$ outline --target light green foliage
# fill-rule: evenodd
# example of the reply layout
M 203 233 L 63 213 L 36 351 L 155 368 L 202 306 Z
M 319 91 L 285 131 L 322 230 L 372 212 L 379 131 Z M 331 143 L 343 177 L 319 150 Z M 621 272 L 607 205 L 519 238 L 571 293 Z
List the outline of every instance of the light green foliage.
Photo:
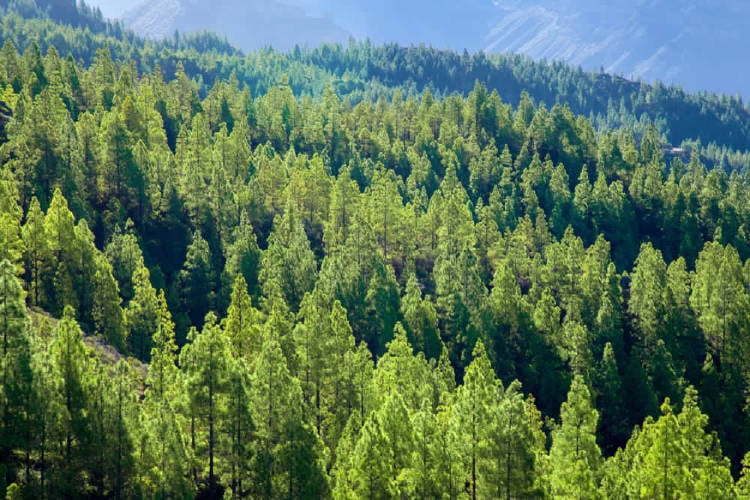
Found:
M 177 392 L 180 388 L 181 375 L 176 364 L 176 350 L 174 326 L 162 291 L 158 297 L 158 323 L 153 335 L 147 386 L 140 416 L 141 434 L 139 446 L 140 459 L 137 463 L 139 474 L 139 486 L 144 495 L 159 496 L 163 498 L 170 494 L 179 497 L 189 495 L 195 487 L 190 472 L 192 454 L 184 437 L 174 405 L 178 400 Z
M 360 432 L 360 436 L 352 453 L 352 468 L 349 473 L 355 495 L 359 497 L 380 498 L 407 496 L 412 495 L 412 483 L 409 479 L 414 461 L 415 438 L 408 410 L 399 394 L 395 392 L 389 394 L 382 406 L 367 418 Z
M 743 460 L 743 467 L 741 476 L 736 486 L 736 492 L 737 496 L 741 498 L 750 495 L 750 454 L 747 454 Z
M 713 351 L 719 353 L 724 361 L 731 364 L 740 362 L 750 352 L 746 333 L 748 325 L 747 318 L 750 313 L 750 300 L 743 281 L 742 265 L 736 250 L 730 246 L 724 248 L 717 242 L 707 243 L 696 262 L 696 267 L 690 299 L 690 303 L 697 315 L 699 324 L 709 345 Z
M 190 343 L 181 350 L 180 357 L 180 367 L 183 374 L 183 389 L 187 398 L 187 417 L 190 422 L 190 440 L 195 458 L 194 468 L 201 478 L 206 478 L 208 491 L 212 491 L 217 487 L 216 458 L 220 446 L 219 427 L 226 417 L 226 399 L 229 393 L 230 359 L 229 340 L 216 323 L 215 315 L 209 313 L 201 332 L 191 331 Z
M 246 363 L 241 358 L 230 361 L 227 386 L 226 417 L 220 424 L 220 428 L 223 435 L 221 455 L 223 459 L 219 473 L 223 483 L 230 489 L 234 496 L 241 497 L 251 489 L 253 480 L 252 471 L 252 458 L 255 451 L 254 442 L 254 432 L 255 428 L 252 418 L 250 407 L 250 371 Z
M 0 259 L 7 259 L 15 265 L 17 274 L 22 273 L 21 260 L 25 244 L 22 238 L 21 227 L 21 212 L 20 208 L 16 202 L 18 196 L 12 183 L 8 180 L 0 179 L 0 197 L 3 201 L 0 204 Z
M 661 408 L 662 414 L 657 420 L 647 419 L 641 431 L 632 437 L 625 452 L 618 455 L 622 468 L 615 474 L 625 474 L 625 482 L 620 488 L 626 487 L 628 498 L 678 498 L 695 495 L 699 498 L 731 498 L 733 494 L 728 461 L 722 457 L 714 436 L 705 430 L 709 419 L 697 406 L 697 392 L 690 386 L 686 393 L 680 413 L 675 414 L 667 398 Z
M 57 437 L 61 442 L 59 464 L 51 481 L 51 491 L 56 495 L 73 495 L 80 485 L 81 476 L 85 469 L 93 441 L 93 436 L 90 430 L 91 423 L 88 411 L 91 395 L 88 390 L 87 383 L 92 375 L 90 362 L 82 339 L 83 335 L 79 326 L 75 319 L 73 308 L 67 306 L 55 332 L 55 337 L 50 347 L 56 386 L 61 402 L 61 412 L 55 423 Z
M 269 283 L 274 280 L 278 285 L 286 302 L 293 310 L 297 310 L 305 293 L 312 290 L 317 274 L 317 264 L 302 223 L 293 204 L 288 203 L 283 216 L 278 216 L 274 222 L 274 229 L 269 238 L 269 244 L 261 259 L 261 267 L 260 278 L 264 286 L 264 293 L 269 294 Z
M 157 294 L 150 281 L 150 274 L 146 266 L 141 266 L 134 270 L 132 278 L 134 292 L 132 300 L 128 304 L 124 312 L 126 326 L 128 331 L 127 338 L 130 351 L 137 357 L 144 360 L 149 359 L 151 347 L 151 338 L 159 327 L 159 304 Z
M 547 479 L 551 494 L 557 498 L 597 498 L 602 456 L 596 441 L 596 429 L 599 415 L 597 410 L 593 408 L 589 389 L 581 376 L 577 375 L 573 379 L 567 400 L 561 407 L 561 424 L 552 431 L 552 443 L 549 454 L 549 474 Z
M 258 444 L 255 469 L 254 494 L 267 497 L 309 495 L 313 498 L 318 491 L 322 495 L 328 488 L 321 445 L 303 410 L 302 392 L 298 380 L 290 375 L 285 358 L 277 341 L 267 337 L 250 380 L 251 393 L 250 397 L 253 419 L 256 424 Z M 304 459 L 304 467 L 298 467 L 297 459 Z
M 243 275 L 239 273 L 235 280 L 231 296 L 231 301 L 223 327 L 231 343 L 232 353 L 236 358 L 244 360 L 251 366 L 261 350 L 262 332 L 262 320 L 261 313 L 253 307 L 247 288 L 247 284 Z
M 382 401 L 386 401 L 391 394 L 399 394 L 406 406 L 413 412 L 418 410 L 424 406 L 431 406 L 430 379 L 429 367 L 422 354 L 415 356 L 412 347 L 409 343 L 405 332 L 401 324 L 397 322 L 394 332 L 394 339 L 388 344 L 386 353 L 379 359 L 374 376 L 375 385 L 379 390 Z
M 105 250 L 105 254 L 111 265 L 113 270 L 113 275 L 117 281 L 120 290 L 120 294 L 125 304 L 132 300 L 135 294 L 135 286 L 134 279 L 139 268 L 144 267 L 144 260 L 142 252 L 135 235 L 132 231 L 132 221 L 130 225 L 131 230 L 123 233 L 121 229 L 117 228 Z
M 43 276 L 51 264 L 50 260 L 48 243 L 46 238 L 44 222 L 45 217 L 35 196 L 31 201 L 21 233 L 24 245 L 24 265 L 28 276 L 30 305 L 39 306 L 45 301 Z
M 439 357 L 442 349 L 437 313 L 429 297 L 422 298 L 422 294 L 417 277 L 412 274 L 406 283 L 404 295 L 401 299 L 401 313 L 404 319 L 410 342 L 429 359 L 435 359 Z
M 30 452 L 34 433 L 32 426 L 32 405 L 35 399 L 33 366 L 32 364 L 31 325 L 23 299 L 23 291 L 17 278 L 13 264 L 5 258 L 0 263 L 0 365 L 0 427 L 0 453 L 7 457 L 17 449 Z
M 471 498 L 477 498 L 481 493 L 478 483 L 480 479 L 479 472 L 482 448 L 486 440 L 495 416 L 495 410 L 498 400 L 502 394 L 502 386 L 495 376 L 483 344 L 479 340 L 473 351 L 473 359 L 466 371 L 463 384 L 457 389 L 451 415 L 451 425 L 457 439 L 458 452 L 462 461 L 462 469 L 457 478 L 458 483 L 465 482 L 468 486 L 468 492 Z
M 74 217 L 68 208 L 67 202 L 58 188 L 54 193 L 50 206 L 44 219 L 44 228 L 47 240 L 47 244 L 51 257 L 51 275 L 54 276 L 52 283 L 46 282 L 46 293 L 44 294 L 49 301 L 45 305 L 51 309 L 53 313 L 62 314 L 65 305 L 76 306 L 79 302 L 74 292 L 72 280 L 70 274 L 73 268 L 72 255 L 75 240 L 74 229 Z
M 92 280 L 93 290 L 93 301 L 91 308 L 95 332 L 105 338 L 114 346 L 124 352 L 128 334 L 125 323 L 126 319 L 120 306 L 120 298 L 117 284 L 112 274 L 112 267 L 103 255 L 99 254 L 93 259 L 96 270 Z M 141 348 L 138 353 L 145 357 L 146 348 Z
M 481 459 L 479 467 L 479 495 L 484 498 L 512 498 L 537 496 L 542 493 L 538 488 L 537 479 L 542 469 L 545 437 L 542 431 L 541 419 L 532 399 L 524 399 L 519 382 L 514 381 L 506 389 L 494 407 L 487 437 L 483 440 L 480 453 Z
M 158 42 L 132 38 L 84 5 L 9 2 L 0 26 L 0 261 L 0 321 L 4 342 L 0 399 L 0 488 L 25 497 L 502 498 L 727 498 L 748 496 L 746 475 L 732 484 L 748 445 L 750 271 L 748 153 L 750 139 L 739 100 L 644 84 L 515 57 L 356 43 L 280 53 L 271 49 L 243 54 L 209 34 L 179 35 Z M 683 406 L 658 412 L 657 400 L 684 398 Z
M 245 281 L 245 286 L 251 296 L 257 296 L 259 292 L 258 279 L 260 258 L 261 254 L 255 233 L 252 226 L 243 212 L 238 224 L 234 230 L 234 236 L 233 241 L 225 246 L 225 254 L 226 262 L 224 271 L 225 279 L 225 285 L 236 283 L 237 277 L 241 274 Z
M 211 310 L 215 300 L 215 273 L 212 263 L 210 249 L 207 243 L 198 230 L 192 235 L 192 240 L 187 249 L 185 260 L 177 278 L 181 317 L 176 317 L 178 333 L 183 335 L 189 325 L 201 326 L 206 314 Z

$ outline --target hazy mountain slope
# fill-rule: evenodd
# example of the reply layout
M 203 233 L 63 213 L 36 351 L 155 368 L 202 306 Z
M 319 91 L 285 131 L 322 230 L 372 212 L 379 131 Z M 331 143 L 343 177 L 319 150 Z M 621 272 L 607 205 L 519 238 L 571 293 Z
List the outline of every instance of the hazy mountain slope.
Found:
M 126 25 L 140 34 L 156 38 L 167 37 L 176 31 L 185 32 L 208 30 L 225 35 L 230 42 L 246 50 L 270 45 L 281 50 L 293 48 L 296 44 L 314 46 L 327 42 L 345 42 L 350 36 L 349 32 L 333 23 L 330 19 L 308 15 L 303 8 L 278 1 L 250 0 L 226 0 L 211 2 L 192 0 L 156 0 L 143 3 L 123 15 Z
M 732 0 L 721 0 L 710 4 L 694 1 L 640 0 L 635 2 L 549 1 L 510 0 L 497 3 L 496 21 L 485 39 L 485 50 L 521 52 L 535 58 L 562 60 L 591 69 L 603 68 L 607 71 L 650 81 L 657 80 L 681 85 L 690 90 L 708 89 L 719 92 L 750 95 L 750 86 L 746 82 L 749 71 L 739 64 L 748 41 L 747 31 L 750 26 L 750 4 Z
M 394 0 L 336 2 L 332 0 L 288 0 L 260 1 L 220 0 L 213 2 L 190 0 L 158 0 L 142 2 L 124 16 L 126 24 L 140 34 L 157 37 L 171 35 L 174 31 L 213 30 L 226 35 L 231 42 L 246 50 L 269 45 L 287 50 L 296 44 L 314 46 L 324 42 L 345 42 L 350 35 L 360 39 L 368 38 L 376 43 L 423 44 L 460 51 L 519 52 L 536 59 L 561 60 L 592 70 L 603 69 L 633 78 L 679 84 L 691 91 L 706 90 L 750 97 L 750 68 L 739 64 L 750 41 L 750 3 L 734 0 L 719 0 L 710 4 L 691 0 L 648 0 L 600 2 L 589 0 L 501 0 L 468 0 L 461 2 L 406 2 Z M 94 0 L 94 4 L 122 6 L 124 0 Z
M 97 6 L 105 17 L 112 18 L 119 18 L 128 10 L 139 4 L 138 0 L 96 0 L 85 2 L 88 4 Z

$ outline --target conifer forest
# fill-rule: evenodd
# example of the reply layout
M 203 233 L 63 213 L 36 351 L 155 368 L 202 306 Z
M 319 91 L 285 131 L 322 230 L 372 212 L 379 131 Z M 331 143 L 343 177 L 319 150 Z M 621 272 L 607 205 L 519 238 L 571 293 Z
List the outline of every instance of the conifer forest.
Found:
M 364 42 L 243 54 L 214 34 L 178 35 L 161 41 L 142 40 L 83 3 L 8 0 L 0 2 L 0 487 L 8 499 L 143 498 L 750 499 L 750 109 L 739 99 L 698 93 L 511 55 L 471 54 Z

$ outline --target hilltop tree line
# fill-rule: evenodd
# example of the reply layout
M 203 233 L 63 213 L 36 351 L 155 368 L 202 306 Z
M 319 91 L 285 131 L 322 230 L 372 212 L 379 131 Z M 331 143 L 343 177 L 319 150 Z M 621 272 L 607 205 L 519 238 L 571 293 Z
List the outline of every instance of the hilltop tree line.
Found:
M 350 43 L 346 46 L 331 44 L 312 49 L 296 48 L 287 54 L 270 48 L 244 55 L 223 39 L 210 33 L 179 34 L 157 41 L 143 39 L 124 29 L 120 23 L 103 19 L 99 11 L 75 0 L 3 0 L 0 4 L 0 43 L 11 40 L 21 52 L 37 43 L 43 52 L 54 46 L 61 54 L 71 54 L 77 64 L 88 67 L 93 63 L 97 49 L 109 48 L 114 60 L 133 65 L 140 73 L 152 73 L 158 66 L 169 81 L 175 76 L 180 63 L 189 77 L 197 81 L 200 94 L 203 98 L 216 80 L 227 81 L 232 73 L 256 95 L 266 94 L 285 74 L 295 95 L 321 96 L 329 84 L 338 94 L 354 103 L 364 100 L 376 101 L 380 96 L 391 97 L 397 89 L 403 96 L 417 96 L 427 90 L 439 98 L 455 93 L 467 96 L 477 79 L 497 90 L 505 102 L 517 106 L 525 90 L 535 102 L 567 103 L 575 114 L 587 117 L 598 130 L 626 127 L 634 130 L 640 138 L 650 124 L 656 124 L 668 142 L 678 146 L 682 144 L 698 152 L 705 161 L 725 169 L 747 170 L 750 166 L 750 111 L 740 97 L 687 93 L 677 86 L 631 81 L 619 76 L 587 72 L 560 62 L 536 62 L 522 55 L 456 53 L 423 46 L 401 47 L 394 45 L 376 46 L 367 41 Z
M 158 69 L 142 73 L 135 62 L 116 63 L 107 48 L 97 50 L 89 67 L 33 43 L 21 53 L 7 40 L 0 52 L 0 98 L 11 112 L 0 148 L 0 331 L 3 341 L 0 401 L 0 458 L 9 495 L 53 497 L 312 497 L 541 497 L 612 498 L 747 497 L 750 366 L 750 179 L 743 173 L 705 166 L 698 155 L 666 162 L 657 126 L 601 130 L 566 106 L 537 104 L 524 92 L 514 107 L 480 81 L 465 96 L 401 93 L 353 103 L 328 84 L 318 97 L 296 95 L 285 76 L 257 96 L 234 75 L 204 91 L 179 63 L 172 79 Z M 102 337 L 131 359 L 108 363 L 82 343 L 84 333 Z

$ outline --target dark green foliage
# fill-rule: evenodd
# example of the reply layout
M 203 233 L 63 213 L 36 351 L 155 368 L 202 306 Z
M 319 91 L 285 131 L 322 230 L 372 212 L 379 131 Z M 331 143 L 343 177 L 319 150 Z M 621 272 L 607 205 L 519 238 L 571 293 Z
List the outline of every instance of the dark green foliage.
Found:
M 282 54 L 269 49 L 243 57 L 211 35 L 176 36 L 160 42 L 138 40 L 80 5 L 15 2 L 0 17 L 0 100 L 7 105 L 0 144 L 0 328 L 3 344 L 0 416 L 0 484 L 25 497 L 263 498 L 439 497 L 462 498 L 731 497 L 733 488 L 746 497 L 750 410 L 750 329 L 750 187 L 747 155 L 730 149 L 750 147 L 747 112 L 738 101 L 633 82 L 511 56 L 460 55 L 419 47 L 328 46 Z M 690 153 L 674 152 L 665 142 L 699 137 L 722 145 L 685 144 Z

